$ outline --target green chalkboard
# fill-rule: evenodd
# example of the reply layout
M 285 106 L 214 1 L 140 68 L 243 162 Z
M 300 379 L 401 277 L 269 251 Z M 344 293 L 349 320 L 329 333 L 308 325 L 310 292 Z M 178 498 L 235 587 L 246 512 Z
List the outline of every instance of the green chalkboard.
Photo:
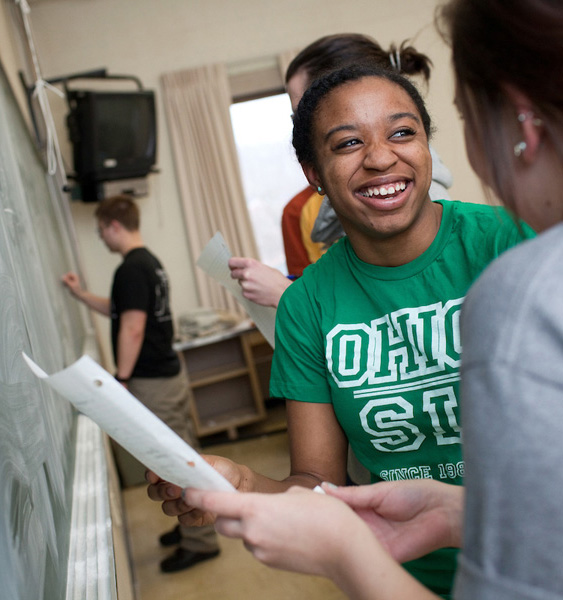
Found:
M 81 355 L 86 336 L 87 325 L 78 305 L 60 286 L 60 275 L 77 267 L 70 227 L 65 216 L 63 194 L 58 192 L 56 179 L 48 176 L 0 65 L 0 482 L 0 595 L 3 600 L 58 599 L 65 598 L 71 512 L 76 416 L 68 403 L 56 397 L 33 376 L 22 359 L 22 350 L 50 373 L 60 370 Z

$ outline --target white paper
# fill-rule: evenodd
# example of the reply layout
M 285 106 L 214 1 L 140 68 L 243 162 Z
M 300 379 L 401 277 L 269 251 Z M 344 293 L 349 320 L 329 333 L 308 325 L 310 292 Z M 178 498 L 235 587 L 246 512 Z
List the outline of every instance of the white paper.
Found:
M 235 491 L 234 487 L 181 438 L 90 357 L 84 356 L 64 370 L 49 376 L 24 353 L 24 357 L 32 372 L 69 401 L 82 413 L 86 415 L 119 444 L 132 454 L 144 465 L 163 479 L 184 488 L 191 487 L 208 490 Z
M 276 308 L 259 305 L 244 298 L 238 281 L 231 277 L 228 261 L 232 255 L 221 233 L 217 232 L 204 248 L 196 264 L 227 289 L 242 305 L 270 345 L 274 348 L 275 334 L 275 324 Z

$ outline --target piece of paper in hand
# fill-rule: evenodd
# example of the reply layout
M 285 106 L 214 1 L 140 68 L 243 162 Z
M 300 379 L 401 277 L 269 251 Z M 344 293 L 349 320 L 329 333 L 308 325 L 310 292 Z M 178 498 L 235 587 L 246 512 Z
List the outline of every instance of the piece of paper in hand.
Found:
M 32 372 L 70 402 L 81 412 L 97 423 L 99 427 L 140 461 L 144 465 L 163 479 L 184 488 L 191 487 L 208 490 L 225 491 L 235 491 L 234 487 L 181 438 L 91 358 L 85 355 L 66 369 L 49 376 L 24 353 L 24 358 Z
M 232 254 L 221 233 L 217 232 L 204 248 L 196 264 L 228 290 L 242 305 L 270 345 L 274 348 L 275 336 L 275 321 L 276 309 L 272 307 L 261 306 L 244 298 L 239 283 L 231 277 L 228 261 Z

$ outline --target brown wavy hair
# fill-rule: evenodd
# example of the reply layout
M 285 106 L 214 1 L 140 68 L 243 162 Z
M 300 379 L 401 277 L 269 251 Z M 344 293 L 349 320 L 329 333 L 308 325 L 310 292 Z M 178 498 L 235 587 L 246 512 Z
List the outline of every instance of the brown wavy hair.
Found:
M 513 150 L 516 141 L 513 130 L 501 125 L 517 117 L 506 93 L 506 86 L 510 85 L 526 94 L 534 104 L 536 116 L 542 120 L 545 131 L 563 163 L 563 29 L 563 2 L 559 0 L 451 0 L 436 11 L 436 23 L 438 30 L 451 47 L 456 81 L 456 103 L 483 157 L 483 166 L 488 184 L 509 207 L 514 205 L 514 183 L 515 166 Z
M 286 84 L 298 71 L 305 70 L 308 75 L 310 82 L 329 72 L 346 66 L 362 64 L 366 63 L 380 67 L 394 70 L 404 75 L 411 76 L 421 75 L 427 84 L 430 77 L 432 62 L 425 54 L 419 52 L 405 40 L 398 46 L 392 43 L 388 50 L 384 50 L 373 38 L 360 34 L 335 34 L 320 38 L 302 50 L 291 62 L 286 72 Z
M 140 213 L 138 207 L 131 196 L 124 194 L 106 198 L 100 202 L 95 211 L 94 216 L 100 221 L 105 224 L 109 224 L 113 220 L 118 221 L 127 231 L 138 231 L 140 223 Z

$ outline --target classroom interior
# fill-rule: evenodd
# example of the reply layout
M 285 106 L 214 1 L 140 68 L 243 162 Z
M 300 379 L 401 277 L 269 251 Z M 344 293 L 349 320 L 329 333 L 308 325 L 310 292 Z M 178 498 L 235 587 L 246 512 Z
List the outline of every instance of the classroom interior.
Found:
M 484 203 L 482 188 L 469 166 L 463 139 L 463 127 L 453 103 L 453 86 L 447 46 L 434 29 L 435 0 L 354 0 L 345 4 L 334 0 L 165 0 L 161 2 L 141 0 L 0 0 L 0 61 L 32 140 L 35 135 L 22 80 L 32 87 L 39 67 L 44 79 L 101 68 L 139 78 L 145 88 L 155 90 L 158 132 L 157 170 L 146 178 L 146 189 L 139 198 L 144 239 L 164 263 L 171 281 L 171 302 L 174 315 L 194 315 L 215 306 L 210 295 L 202 300 L 205 276 L 198 270 L 194 226 L 185 207 L 185 186 L 170 122 L 162 100 L 164 78 L 207 65 L 219 65 L 225 70 L 233 101 L 284 93 L 280 56 L 287 57 L 323 35 L 350 32 L 373 36 L 384 47 L 407 40 L 431 58 L 433 66 L 429 87 L 422 90 L 437 128 L 432 143 L 453 173 L 452 198 Z M 158 536 L 175 525 L 146 495 L 146 486 L 137 479 L 117 483 L 111 454 L 106 452 L 114 508 L 116 588 L 108 597 L 94 591 L 90 597 L 144 600 L 156 597 L 189 600 L 237 599 L 242 597 L 337 599 L 345 597 L 330 581 L 272 570 L 255 561 L 239 540 L 221 539 L 221 554 L 217 558 L 175 574 L 162 574 L 158 564 L 170 551 L 157 545 Z M 220 400 L 234 395 L 234 407 L 219 406 L 219 414 L 200 415 L 199 436 L 204 452 L 224 455 L 277 479 L 289 474 L 288 445 L 284 406 L 268 397 L 268 380 L 272 349 L 258 330 L 247 319 L 245 311 L 222 290 L 220 309 L 236 322 L 216 331 L 203 344 L 185 344 L 181 348 L 193 369 L 215 368 L 215 376 L 197 388 L 203 408 L 210 395 Z M 81 272 L 90 290 L 107 294 L 119 257 L 106 251 L 99 239 L 93 216 L 95 204 L 67 198 L 71 232 Z M 98 315 L 81 315 L 88 323 L 91 346 L 104 369 L 114 372 L 108 321 Z M 65 123 L 67 105 L 54 91 L 48 95 L 64 164 L 70 168 L 72 149 Z M 236 231 L 239 222 L 247 238 L 251 231 L 249 214 L 224 226 Z M 34 48 L 31 55 L 21 14 L 26 12 Z M 63 350 L 66 365 L 81 355 L 80 348 Z M 14 493 L 4 514 L 15 514 L 20 498 Z M 13 561 L 32 567 L 20 546 Z M 8 589 L 8 599 L 22 598 L 15 584 Z M 51 566 L 40 582 L 58 577 Z M 9 539 L 0 527 L 0 544 Z M 230 421 L 221 422 L 223 412 L 229 413 Z

